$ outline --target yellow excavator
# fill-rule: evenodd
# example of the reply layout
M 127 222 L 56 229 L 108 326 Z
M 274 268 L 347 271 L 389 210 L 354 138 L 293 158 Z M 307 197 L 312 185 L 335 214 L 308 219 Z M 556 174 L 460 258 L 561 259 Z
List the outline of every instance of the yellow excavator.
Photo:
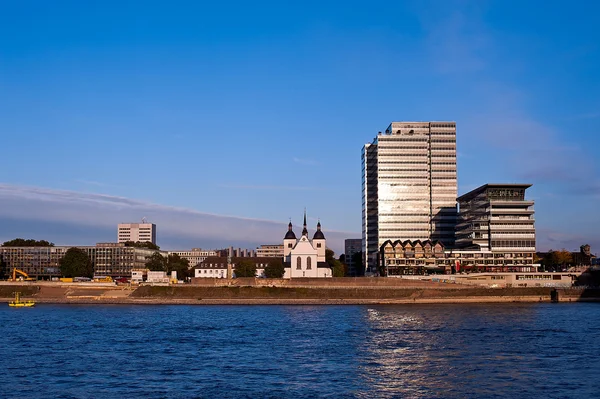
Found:
M 28 274 L 21 270 L 14 268 L 13 268 L 11 281 L 17 281 L 17 274 L 21 275 L 24 281 L 35 281 L 35 279 L 30 277 Z

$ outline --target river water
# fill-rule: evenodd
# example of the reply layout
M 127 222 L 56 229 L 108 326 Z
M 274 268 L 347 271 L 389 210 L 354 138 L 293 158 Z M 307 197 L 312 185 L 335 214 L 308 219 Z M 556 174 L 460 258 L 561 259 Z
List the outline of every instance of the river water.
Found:
M 404 398 L 600 398 L 600 303 L 541 304 L 338 306 L 214 306 L 40 305 L 30 309 L 15 309 L 0 305 L 0 398 Z

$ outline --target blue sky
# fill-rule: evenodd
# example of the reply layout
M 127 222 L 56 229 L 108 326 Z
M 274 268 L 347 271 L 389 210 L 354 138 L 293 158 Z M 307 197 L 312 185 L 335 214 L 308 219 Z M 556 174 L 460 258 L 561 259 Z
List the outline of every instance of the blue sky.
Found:
M 600 6 L 588 1 L 505 1 L 235 2 L 21 1 L 0 3 L 0 145 L 2 156 L 0 179 L 9 195 L 0 198 L 0 217 L 14 221 L 0 226 L 0 238 L 12 238 L 16 221 L 33 219 L 32 203 L 12 199 L 43 189 L 55 205 L 36 217 L 78 224 L 82 219 L 67 211 L 76 199 L 96 195 L 126 199 L 163 208 L 131 208 L 129 214 L 120 214 L 111 208 L 96 208 L 97 220 L 112 226 L 128 217 L 137 220 L 144 216 L 160 224 L 170 218 L 163 207 L 238 218 L 242 230 L 247 220 L 300 223 L 304 206 L 308 209 L 310 224 L 320 217 L 325 231 L 339 231 L 341 236 L 361 236 L 360 148 L 393 120 L 453 120 L 457 122 L 459 194 L 489 182 L 532 182 L 529 196 L 535 199 L 539 249 L 572 248 L 590 242 L 593 252 L 600 252 L 598 199 L 600 195 L 598 152 L 600 112 L 600 30 L 596 27 Z M 199 221 L 190 228 L 191 241 L 196 230 L 200 247 L 213 226 Z M 52 240 L 53 234 L 68 242 L 69 234 L 56 226 L 30 233 Z M 98 241 L 114 238 L 101 232 Z

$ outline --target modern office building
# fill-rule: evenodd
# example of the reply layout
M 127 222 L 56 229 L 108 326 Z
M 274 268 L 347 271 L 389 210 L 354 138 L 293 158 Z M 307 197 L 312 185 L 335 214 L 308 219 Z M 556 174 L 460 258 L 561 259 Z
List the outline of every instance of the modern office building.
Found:
M 128 241 L 141 242 L 151 242 L 152 244 L 156 244 L 156 225 L 151 223 L 123 223 L 118 225 L 118 242 L 123 243 Z
M 445 247 L 452 247 L 454 243 L 454 232 L 456 221 L 457 174 L 456 157 L 456 122 L 392 122 L 384 132 L 377 135 L 371 143 L 365 145 L 362 151 L 362 176 L 363 222 L 362 244 L 368 270 L 373 270 L 377 267 L 381 245 L 389 240 L 427 240 L 440 241 Z
M 347 272 L 348 276 L 358 276 L 364 274 L 362 270 L 357 270 L 356 266 L 353 260 L 354 255 L 362 251 L 362 239 L 345 239 L 345 261 L 347 268 Z
M 388 240 L 380 247 L 381 271 L 386 275 L 471 272 L 537 272 L 537 266 L 534 262 L 535 247 L 534 202 L 525 199 L 525 191 L 532 185 L 526 184 L 486 184 L 458 198 L 459 209 L 455 244 L 454 248 L 445 247 L 441 241 L 417 241 Z
M 262 245 L 256 249 L 256 256 L 259 257 L 278 257 L 282 258 L 284 255 L 284 251 L 283 244 L 275 244 L 271 245 Z
M 4 268 L 5 275 L 10 273 L 14 267 L 23 271 L 33 278 L 44 279 L 60 276 L 60 260 L 71 246 L 50 246 L 48 247 L 0 247 L 0 260 Z M 94 275 L 99 276 L 126 277 L 131 276 L 131 270 L 144 268 L 148 258 L 156 251 L 147 248 L 127 247 L 122 243 L 99 243 L 94 246 L 76 246 L 88 254 L 94 266 Z M 164 256 L 167 252 L 161 252 Z
M 194 267 L 202 262 L 209 257 L 214 257 L 218 256 L 217 251 L 215 250 L 204 250 L 200 248 L 192 248 L 191 250 L 183 251 L 168 251 L 168 255 L 176 254 L 182 258 L 188 260 L 190 268 Z
M 525 198 L 525 193 L 530 184 L 486 184 L 467 193 L 458 198 L 459 208 L 459 218 L 456 230 L 456 248 L 463 249 L 489 251 L 499 254 L 512 254 L 511 258 L 532 260 L 536 250 L 536 236 L 534 222 L 534 202 Z

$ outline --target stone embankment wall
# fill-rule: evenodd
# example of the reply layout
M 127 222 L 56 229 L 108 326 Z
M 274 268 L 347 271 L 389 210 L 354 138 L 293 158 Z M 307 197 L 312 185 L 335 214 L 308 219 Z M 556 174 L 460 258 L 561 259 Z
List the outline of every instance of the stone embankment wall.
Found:
M 284 279 L 246 278 L 238 278 L 229 280 L 225 279 L 211 278 L 196 278 L 192 279 L 192 285 L 214 287 L 232 286 L 245 287 L 294 287 L 317 288 L 363 288 L 367 289 L 378 288 L 412 288 L 421 289 L 426 288 L 447 289 L 456 289 L 469 288 L 469 286 L 456 284 L 450 284 L 442 282 L 438 282 L 390 278 L 359 277 L 355 278 L 344 277 L 342 278 L 306 278 Z
M 444 289 L 426 288 L 396 288 L 382 287 L 378 289 L 364 288 L 316 288 L 294 287 L 261 287 L 241 286 L 219 287 L 185 286 L 141 286 L 131 294 L 130 298 L 163 298 L 186 299 L 254 299 L 258 298 L 279 299 L 373 299 L 377 300 L 390 299 L 458 298 L 473 297 L 520 297 L 531 296 L 544 300 L 549 300 L 551 288 L 512 288 L 502 289 L 474 288 L 470 287 L 456 289 L 448 288 Z
M 553 288 L 540 287 L 532 288 L 502 288 L 464 287 L 448 284 L 444 287 L 434 286 L 414 288 L 406 286 L 390 287 L 385 285 L 368 287 L 363 286 L 351 287 L 338 286 L 334 287 L 220 286 L 181 285 L 169 286 L 156 286 L 146 285 L 138 287 L 119 286 L 105 287 L 88 286 L 84 283 L 70 286 L 43 284 L 39 285 L 14 283 L 0 286 L 0 301 L 7 301 L 14 298 L 14 292 L 20 292 L 24 298 L 32 298 L 40 303 L 106 303 L 143 304 L 331 304 L 460 303 L 521 302 L 550 302 Z M 583 288 L 557 289 L 559 302 L 600 301 L 600 289 Z

